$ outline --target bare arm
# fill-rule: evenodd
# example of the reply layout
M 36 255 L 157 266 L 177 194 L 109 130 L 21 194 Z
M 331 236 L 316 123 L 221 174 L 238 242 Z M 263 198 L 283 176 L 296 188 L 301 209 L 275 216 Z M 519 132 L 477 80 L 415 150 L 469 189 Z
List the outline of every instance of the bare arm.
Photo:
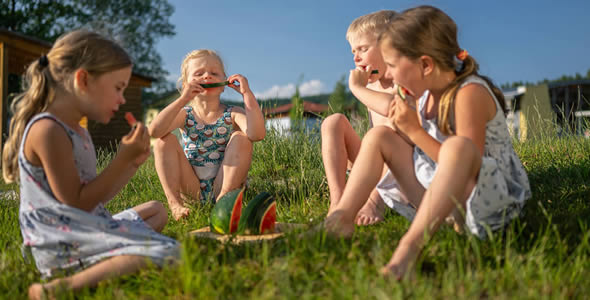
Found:
M 196 95 L 203 92 L 204 90 L 199 84 L 193 81 L 185 85 L 179 98 L 174 101 L 162 110 L 149 125 L 149 135 L 154 138 L 160 138 L 169 133 L 173 130 L 182 126 L 187 114 L 183 109 Z
M 157 115 L 152 121 L 149 126 L 148 130 L 151 137 L 156 138 L 160 138 L 169 133 L 175 129 L 181 127 L 186 117 L 186 113 L 183 108 L 187 104 L 180 98 L 179 98 L 167 106 L 161 111 Z
M 483 156 L 485 143 L 485 132 L 487 122 L 492 119 L 496 112 L 495 102 L 485 87 L 475 84 L 471 84 L 462 88 L 458 91 L 454 102 L 456 135 L 468 138 L 473 141 Z M 407 133 L 410 139 L 430 157 L 438 163 L 438 154 L 440 150 L 441 144 L 421 128 L 411 127 L 414 129 L 408 129 Z M 395 109 L 403 109 L 399 107 Z
M 63 203 L 89 212 L 100 203 L 105 203 L 114 197 L 135 173 L 137 169 L 149 156 L 149 138 L 146 128 L 141 123 L 129 134 L 122 139 L 120 150 L 110 164 L 95 178 L 91 182 L 82 183 L 75 165 L 71 141 L 62 127 L 51 120 L 41 120 L 33 125 L 27 138 L 27 142 L 25 147 L 28 157 L 33 156 L 32 162 L 38 160 L 45 170 L 50 187 L 58 201 Z
M 364 104 L 371 110 L 383 116 L 388 116 L 391 101 L 394 99 L 394 95 L 387 93 L 380 92 L 369 89 L 367 86 L 370 74 L 370 70 L 365 71 L 365 70 L 354 69 L 350 71 L 349 82 L 349 88 L 355 97 Z
M 251 91 L 248 85 L 247 79 L 241 75 L 237 74 L 229 77 L 230 86 L 243 95 L 244 105 L 244 109 L 235 106 L 232 112 L 232 117 L 235 123 L 248 137 L 252 141 L 261 141 L 265 136 L 266 132 L 263 115 L 254 95 Z M 234 80 L 239 82 L 239 87 L 233 84 Z
M 491 95 L 485 87 L 479 84 L 468 84 L 458 91 L 455 101 L 455 115 L 456 135 L 466 137 L 472 140 L 483 156 L 484 152 L 486 127 L 487 123 L 492 120 L 496 113 L 496 105 L 494 100 Z

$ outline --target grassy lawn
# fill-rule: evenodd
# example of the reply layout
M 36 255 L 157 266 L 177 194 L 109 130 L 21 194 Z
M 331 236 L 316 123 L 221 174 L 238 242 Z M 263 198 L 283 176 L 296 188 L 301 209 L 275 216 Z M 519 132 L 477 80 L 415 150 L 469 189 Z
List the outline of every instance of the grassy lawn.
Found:
M 515 221 L 505 230 L 484 241 L 468 235 L 458 235 L 450 228 L 441 228 L 419 258 L 415 279 L 399 282 L 381 277 L 377 270 L 389 260 L 399 240 L 410 223 L 389 209 L 385 222 L 374 226 L 359 228 L 351 240 L 340 240 L 317 234 L 302 238 L 295 232 L 273 242 L 234 246 L 191 238 L 187 232 L 207 225 L 210 206 L 195 206 L 189 219 L 179 222 L 171 220 L 163 233 L 182 241 L 183 260 L 178 266 L 161 269 L 151 268 L 138 274 L 103 283 L 96 288 L 84 290 L 76 295 L 75 299 L 246 299 L 370 299 L 420 298 L 425 299 L 584 298 L 590 296 L 590 202 L 590 139 L 572 138 L 546 139 L 517 144 L 516 148 L 529 175 L 534 197 L 527 202 L 522 218 Z M 272 192 L 277 200 L 277 221 L 310 224 L 318 224 L 324 217 L 328 208 L 328 189 L 321 160 L 319 139 L 296 134 L 287 139 L 270 132 L 265 140 L 255 144 L 254 158 L 245 200 L 262 191 Z M 24 298 L 29 285 L 40 280 L 33 264 L 23 261 L 20 252 L 21 237 L 18 222 L 18 199 L 0 199 L 0 298 L 11 299 Z M 153 159 L 149 159 L 108 207 L 113 213 L 152 199 L 166 201 L 154 168 Z M 16 190 L 14 184 L 0 187 L 2 191 Z M 110 157 L 102 154 L 100 169 Z M 62 298 L 74 300 L 74 294 L 65 294 Z

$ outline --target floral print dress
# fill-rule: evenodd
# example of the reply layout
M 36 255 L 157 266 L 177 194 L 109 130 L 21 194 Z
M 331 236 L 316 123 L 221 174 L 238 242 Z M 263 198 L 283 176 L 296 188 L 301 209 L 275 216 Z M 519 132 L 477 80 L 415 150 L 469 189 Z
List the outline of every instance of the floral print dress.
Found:
M 481 238 L 487 237 L 488 228 L 493 231 L 502 228 L 514 218 L 519 216 L 526 200 L 532 196 L 527 175 L 521 162 L 514 150 L 504 114 L 500 105 L 490 88 L 482 78 L 470 75 L 460 87 L 470 84 L 478 84 L 484 86 L 492 96 L 496 104 L 497 112 L 493 119 L 486 124 L 486 133 L 483 158 L 476 185 L 466 203 L 465 219 L 466 225 L 470 232 Z M 413 220 L 416 210 L 413 206 L 402 200 L 402 195 L 398 183 L 389 170 L 378 184 L 377 189 L 386 204 L 408 219 Z M 438 165 L 416 145 L 413 152 L 414 168 L 417 180 L 427 189 L 434 177 Z M 442 143 L 448 138 L 438 128 L 436 119 L 427 119 L 424 112 L 429 95 L 427 91 L 419 100 L 419 109 L 422 126 L 433 138 Z
M 23 254 L 26 259 L 32 256 L 43 277 L 51 277 L 64 271 L 76 271 L 92 265 L 106 258 L 121 255 L 137 255 L 147 257 L 160 266 L 169 259 L 177 259 L 179 255 L 179 246 L 178 242 L 155 231 L 141 219 L 135 210 L 129 209 L 113 216 L 99 203 L 91 213 L 59 202 L 55 197 L 50 187 L 43 168 L 32 165 L 24 155 L 24 142 L 32 124 L 41 119 L 48 118 L 61 125 L 72 141 L 75 164 L 82 184 L 89 182 L 95 178 L 97 161 L 93 143 L 87 131 L 82 136 L 50 113 L 41 113 L 32 118 L 25 129 L 18 157 L 20 176 L 20 199 L 19 220 L 23 242 Z

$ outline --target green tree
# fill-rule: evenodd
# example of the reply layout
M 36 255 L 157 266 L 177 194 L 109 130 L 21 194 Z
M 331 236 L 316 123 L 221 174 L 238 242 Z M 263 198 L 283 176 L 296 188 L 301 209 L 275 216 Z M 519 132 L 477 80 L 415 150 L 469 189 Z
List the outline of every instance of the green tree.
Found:
M 63 33 L 78 28 L 84 28 L 104 34 L 119 42 L 128 52 L 134 60 L 134 71 L 155 78 L 154 90 L 168 90 L 172 85 L 164 79 L 168 73 L 162 66 L 162 59 L 155 46 L 158 40 L 163 37 L 170 37 L 175 35 L 174 26 L 168 21 L 174 10 L 173 6 L 166 0 L 65 0 L 59 1 L 37 0 L 3 0 L 0 6 L 0 27 L 51 42 Z
M 303 104 L 303 100 L 300 96 L 299 85 L 299 82 L 296 86 L 296 90 L 294 94 L 291 99 L 292 106 L 289 112 L 289 115 L 291 127 L 292 130 L 296 130 L 299 129 L 303 121 L 303 115 L 304 109 Z
M 347 88 L 345 81 L 345 76 L 343 75 L 340 80 L 337 81 L 334 89 L 332 93 L 329 97 L 328 105 L 329 105 L 330 114 L 335 113 L 344 113 L 346 107 L 348 103 L 348 99 Z

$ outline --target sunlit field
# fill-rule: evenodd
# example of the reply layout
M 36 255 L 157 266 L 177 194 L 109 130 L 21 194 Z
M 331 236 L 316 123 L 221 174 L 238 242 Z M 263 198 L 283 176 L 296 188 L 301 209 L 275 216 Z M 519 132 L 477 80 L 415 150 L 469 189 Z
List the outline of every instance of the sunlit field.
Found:
M 526 204 L 522 217 L 487 240 L 480 240 L 473 236 L 456 234 L 451 227 L 443 227 L 427 245 L 418 261 L 415 277 L 398 282 L 381 276 L 378 271 L 389 259 L 400 238 L 409 226 L 409 222 L 391 210 L 386 211 L 385 223 L 358 229 L 352 239 L 334 239 L 321 233 L 307 234 L 295 230 L 279 240 L 235 246 L 191 237 L 188 232 L 207 225 L 211 206 L 194 205 L 190 218 L 178 222 L 171 219 L 164 233 L 182 242 L 182 259 L 179 264 L 162 269 L 150 268 L 137 274 L 102 283 L 98 287 L 59 295 L 65 299 L 358 299 L 467 299 L 544 298 L 559 299 L 584 298 L 590 294 L 590 228 L 590 140 L 579 137 L 561 137 L 514 143 L 529 175 L 533 196 Z M 287 137 L 270 130 L 263 141 L 256 143 L 245 199 L 250 199 L 259 192 L 268 191 L 277 199 L 277 221 L 314 225 L 320 223 L 327 213 L 329 194 L 321 159 L 319 134 L 294 133 Z M 16 191 L 16 185 L 4 185 L 0 208 L 2 229 L 0 233 L 0 297 L 7 299 L 25 298 L 28 285 L 41 279 L 32 263 L 23 261 L 20 250 L 21 238 L 18 222 L 18 198 L 11 196 L 10 191 Z M 129 183 L 107 207 L 114 213 L 153 198 L 167 204 L 154 167 L 154 162 L 151 158 L 139 170 Z M 111 159 L 111 154 L 101 152 L 99 171 Z

